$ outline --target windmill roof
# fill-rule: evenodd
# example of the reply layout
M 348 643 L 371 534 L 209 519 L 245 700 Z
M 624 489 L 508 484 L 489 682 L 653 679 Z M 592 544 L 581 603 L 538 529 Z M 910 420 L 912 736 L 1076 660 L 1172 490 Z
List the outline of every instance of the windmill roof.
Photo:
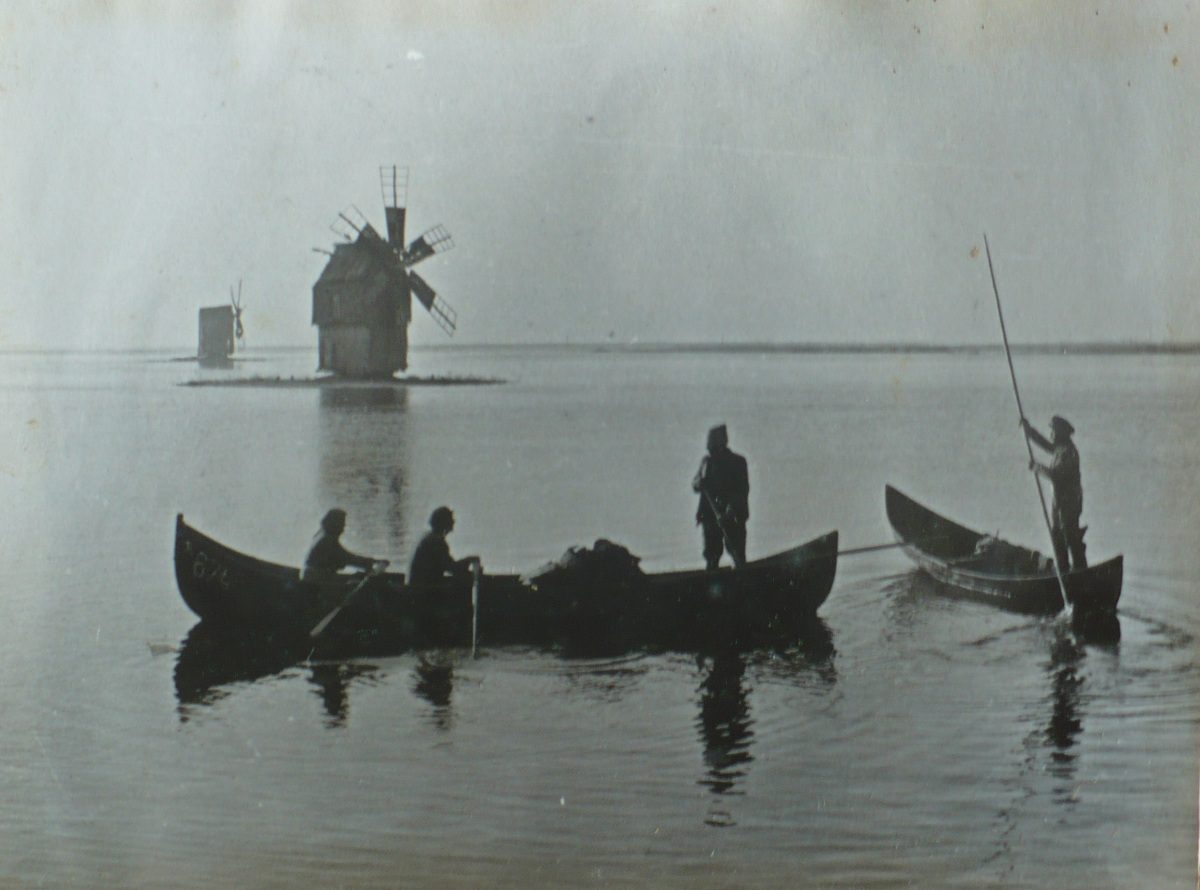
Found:
M 396 274 L 397 265 L 390 261 L 390 249 L 380 250 L 377 245 L 362 238 L 354 242 L 337 245 L 313 288 L 313 324 L 345 324 L 366 323 L 378 315 L 383 297 L 393 297 L 391 305 L 405 293 L 403 276 Z
M 351 281 L 361 282 L 376 275 L 379 271 L 386 271 L 385 263 L 376 251 L 359 241 L 351 243 L 340 244 L 336 246 L 319 279 L 317 284 Z

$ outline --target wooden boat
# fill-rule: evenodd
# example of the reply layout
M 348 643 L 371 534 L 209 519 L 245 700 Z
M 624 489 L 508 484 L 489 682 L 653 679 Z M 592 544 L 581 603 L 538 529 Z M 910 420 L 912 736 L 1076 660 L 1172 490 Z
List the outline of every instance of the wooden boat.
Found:
M 527 584 L 517 575 L 483 575 L 480 580 L 477 611 L 472 604 L 472 580 L 467 576 L 440 590 L 421 589 L 407 585 L 403 573 L 382 573 L 368 580 L 349 600 L 333 622 L 312 641 L 308 633 L 349 595 L 354 583 L 316 584 L 301 580 L 299 569 L 259 560 L 218 543 L 187 524 L 180 513 L 176 523 L 175 566 L 178 587 L 186 605 L 207 624 L 232 632 L 252 632 L 325 652 L 390 653 L 417 647 L 470 645 L 473 619 L 479 645 L 547 645 L 570 643 L 607 649 L 655 645 L 672 648 L 783 638 L 811 619 L 830 592 L 836 571 L 838 536 L 836 530 L 799 546 L 734 569 L 676 571 L 642 575 L 615 584 Z
M 1063 594 L 1051 559 L 1040 553 L 961 526 L 927 508 L 889 485 L 885 489 L 885 502 L 888 519 L 902 547 L 921 569 L 943 584 L 949 591 L 1025 613 L 1054 614 L 1063 609 Z M 1082 570 L 1066 572 L 1062 578 L 1068 602 L 1078 614 L 1115 614 L 1122 586 L 1123 556 L 1118 556 Z

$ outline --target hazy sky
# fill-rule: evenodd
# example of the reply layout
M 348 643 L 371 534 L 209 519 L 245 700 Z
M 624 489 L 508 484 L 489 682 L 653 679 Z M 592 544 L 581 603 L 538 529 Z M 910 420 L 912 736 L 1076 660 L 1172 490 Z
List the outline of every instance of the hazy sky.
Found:
M 315 344 L 310 292 L 335 237 L 327 226 L 351 203 L 383 229 L 377 167 L 392 163 L 410 167 L 409 233 L 444 222 L 458 247 L 423 264 L 421 274 L 458 310 L 460 342 L 665 341 L 853 341 L 996 342 L 997 328 L 982 238 L 987 232 L 1013 340 L 1200 340 L 1200 16 L 1196 3 L 901 0 L 789 0 L 785 2 L 170 3 L 76 2 L 59 6 L 29 0 L 0 10 L 0 347 L 195 347 L 198 307 L 222 303 L 241 278 L 248 338 L 253 345 Z M 421 312 L 411 331 L 415 343 L 443 343 L 445 335 Z

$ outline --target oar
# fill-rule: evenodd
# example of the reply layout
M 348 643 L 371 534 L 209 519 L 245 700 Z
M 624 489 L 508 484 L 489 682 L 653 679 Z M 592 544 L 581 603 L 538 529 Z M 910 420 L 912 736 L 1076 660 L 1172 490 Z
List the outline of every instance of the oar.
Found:
M 366 586 L 369 581 L 380 574 L 383 569 L 375 566 L 387 566 L 382 561 L 373 565 L 358 584 L 349 592 L 340 605 L 331 610 L 310 632 L 310 638 L 315 638 L 320 635 L 350 601 L 356 595 Z
M 984 234 L 985 247 L 994 294 L 1013 388 L 1020 419 L 1026 421 L 1023 409 L 1007 335 L 991 257 L 986 235 Z M 1056 550 L 1052 525 L 1039 474 L 1035 472 L 1034 477 L 1044 520 L 1051 540 L 1052 553 Z M 1057 558 L 1053 559 L 1056 575 L 1063 600 L 1064 608 L 1069 608 L 1065 584 Z M 1022 430 L 1030 462 L 1034 462 L 1034 456 L 1029 438 L 1025 433 L 1023 422 Z
M 478 623 L 478 610 L 480 579 L 482 572 L 482 567 L 480 562 L 473 562 L 471 569 L 473 577 L 472 592 L 472 632 L 471 655 L 473 660 L 476 656 L 477 633 Z
M 713 513 L 723 538 L 726 548 L 734 562 L 736 568 L 740 568 L 744 563 L 737 553 L 731 542 L 730 536 L 713 499 L 707 490 L 701 484 L 700 489 Z
M 843 550 L 838 550 L 837 556 L 845 556 L 888 549 L 903 547 L 913 543 L 912 541 L 899 541 L 890 543 L 866 546 Z M 934 541 L 947 539 L 948 535 L 938 535 L 940 536 L 924 537 L 920 538 L 920 543 L 926 543 Z
M 860 547 L 844 550 L 840 550 L 836 553 L 839 557 L 895 548 L 902 547 L 909 543 L 906 541 Z

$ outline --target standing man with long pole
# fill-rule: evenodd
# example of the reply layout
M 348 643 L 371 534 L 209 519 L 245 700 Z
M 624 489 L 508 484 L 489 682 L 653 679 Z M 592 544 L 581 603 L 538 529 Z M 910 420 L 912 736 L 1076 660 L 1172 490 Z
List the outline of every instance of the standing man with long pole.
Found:
M 1023 431 L 1028 429 L 1028 422 L 1024 413 L 1009 344 L 989 246 L 985 233 L 984 240 L 990 274 L 1014 394 Z M 1040 477 L 1036 472 L 1034 476 L 1044 521 L 1053 545 L 1057 548 L 1054 530 L 1047 507 Z M 1063 568 L 1055 559 L 1055 571 L 1065 608 L 1070 605 L 1063 576 Z M 1026 434 L 1025 439 L 1031 466 L 1036 464 L 1029 438 Z

